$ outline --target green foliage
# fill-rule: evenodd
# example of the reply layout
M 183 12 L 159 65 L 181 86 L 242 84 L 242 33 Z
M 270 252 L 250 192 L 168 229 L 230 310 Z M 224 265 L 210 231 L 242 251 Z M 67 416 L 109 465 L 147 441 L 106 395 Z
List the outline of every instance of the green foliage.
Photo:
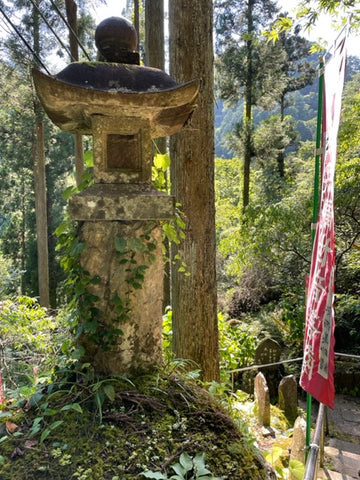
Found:
M 60 352 L 60 346 L 65 337 L 65 326 L 61 317 L 53 317 L 43 308 L 39 305 L 36 299 L 24 296 L 6 300 L 1 303 L 0 314 L 0 370 L 9 388 L 15 389 L 22 386 L 20 394 L 27 398 L 42 376 L 47 377 L 55 365 L 57 356 Z
M 247 325 L 243 323 L 237 322 L 236 323 L 225 320 L 223 315 L 219 314 L 218 319 L 220 353 L 221 370 L 225 373 L 230 370 L 250 365 L 253 361 L 256 346 L 258 341 L 255 335 L 251 334 Z
M 167 172 L 170 166 L 170 158 L 168 153 L 164 154 L 156 153 L 154 157 L 152 169 L 152 183 L 154 187 L 161 191 L 165 192 L 169 192 L 169 187 L 167 183 Z
M 142 477 L 161 480 L 207 480 L 220 480 L 225 477 L 214 477 L 205 465 L 205 453 L 199 453 L 192 457 L 185 452 L 179 456 L 179 461 L 171 466 L 172 469 L 176 474 L 169 476 L 160 472 L 145 471 L 141 473 Z
M 354 295 L 336 294 L 335 305 L 335 314 L 336 326 L 335 330 L 336 346 L 337 351 L 340 352 L 352 353 L 355 355 L 360 355 L 360 306 L 359 297 Z
M 288 466 L 283 465 L 288 461 L 284 462 L 284 457 L 287 461 L 287 451 L 285 454 L 283 448 L 275 444 L 270 452 L 267 454 L 265 456 L 266 461 L 271 464 L 274 468 L 276 473 L 276 477 L 282 480 L 287 480 L 289 477 L 289 473 L 294 478 L 298 480 L 303 480 L 305 472 L 305 466 L 302 462 L 295 460 L 290 460 Z
M 162 340 L 163 354 L 166 361 L 170 361 L 173 357 L 172 342 L 172 311 L 170 307 L 167 307 L 165 314 L 164 313 L 163 317 Z
M 38 295 L 37 260 L 35 209 L 34 199 L 33 158 L 35 135 L 35 124 L 34 97 L 28 73 L 29 69 L 21 71 L 23 64 L 6 65 L 0 62 L 0 88 L 4 93 L 0 100 L 0 175 L 2 179 L 0 186 L 0 202 L 1 206 L 0 217 L 0 250 L 11 268 L 12 279 L 9 294 L 17 292 L 31 296 Z M 72 152 L 73 140 L 69 133 L 60 132 L 49 121 L 44 120 L 44 130 L 46 149 L 46 178 L 48 225 L 49 231 L 48 240 L 51 306 L 56 307 L 56 289 L 63 277 L 55 251 L 55 240 L 52 233 L 62 220 L 64 213 L 65 202 L 60 195 L 72 170 Z M 24 57 L 22 48 L 22 62 Z
M 131 297 L 135 291 L 141 289 L 145 278 L 145 273 L 151 263 L 155 261 L 154 249 L 156 251 L 156 244 L 149 233 L 145 232 L 138 237 L 125 239 L 117 237 L 115 240 L 115 249 L 118 256 L 120 265 L 124 266 L 126 274 L 126 280 L 127 287 L 126 291 L 116 295 L 111 301 L 116 304 L 116 310 L 119 316 L 119 322 L 121 323 L 129 319 L 129 315 L 131 311 Z M 146 264 L 138 264 L 137 254 L 142 254 L 147 262 Z
M 280 321 L 288 327 L 287 332 L 287 342 L 295 346 L 299 353 L 301 353 L 303 340 L 304 330 L 305 308 L 305 289 L 301 286 L 290 291 L 284 292 L 280 301 L 279 306 L 281 310 L 281 314 Z
M 218 249 L 223 260 L 220 280 L 224 274 L 228 279 L 227 290 L 232 283 L 239 297 L 239 308 L 235 309 L 237 319 L 240 312 L 258 309 L 261 304 L 278 298 L 285 291 L 303 283 L 304 276 L 309 267 L 311 245 L 309 223 L 311 216 L 311 182 L 308 176 L 308 164 L 294 158 L 288 182 L 275 180 L 273 176 L 266 175 L 263 170 L 253 171 L 252 200 L 244 215 L 231 194 L 227 197 L 218 193 L 225 184 L 224 174 L 229 178 L 235 177 L 238 167 L 235 160 L 231 161 L 216 161 L 216 181 L 220 183 L 217 192 L 217 202 L 219 206 L 217 219 Z M 233 169 L 233 173 L 224 173 L 224 162 L 227 170 Z
M 96 304 L 98 297 L 91 292 L 91 285 L 97 285 L 101 280 L 98 276 L 90 277 L 89 273 L 81 266 L 80 256 L 86 247 L 84 243 L 79 241 L 76 223 L 68 215 L 55 231 L 58 240 L 57 249 L 60 253 L 61 258 L 60 263 L 66 275 L 64 287 L 69 314 L 68 316 L 69 328 L 74 337 L 63 345 L 63 352 L 77 359 L 81 358 L 85 352 L 83 347 L 77 347 L 77 340 L 85 334 L 88 339 L 106 350 L 114 342 L 116 335 L 123 333 L 118 326 L 105 325 L 101 318 Z M 77 186 L 69 186 L 62 195 L 67 199 L 72 195 L 81 192 L 93 183 L 91 168 L 93 163 L 92 151 L 87 151 L 84 156 L 87 167 L 84 172 L 82 182 Z

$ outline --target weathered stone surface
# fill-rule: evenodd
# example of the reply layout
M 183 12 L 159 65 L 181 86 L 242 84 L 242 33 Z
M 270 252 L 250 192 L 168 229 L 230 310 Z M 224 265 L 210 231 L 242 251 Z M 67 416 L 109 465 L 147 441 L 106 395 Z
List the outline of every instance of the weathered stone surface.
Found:
M 255 378 L 254 391 L 255 398 L 257 405 L 257 410 L 259 423 L 264 426 L 270 426 L 270 401 L 269 390 L 267 386 L 266 380 L 263 374 L 260 371 Z
M 85 222 L 81 228 L 80 239 L 87 245 L 81 256 L 81 265 L 92 277 L 96 275 L 100 276 L 100 282 L 87 288 L 100 299 L 94 304 L 100 313 L 100 320 L 106 325 L 118 326 L 123 332 L 116 340 L 116 344 L 109 346 L 110 350 L 104 351 L 92 342 L 87 342 L 86 338 L 82 339 L 88 356 L 96 371 L 106 374 L 122 374 L 145 371 L 155 365 L 159 365 L 162 361 L 161 343 L 162 321 L 162 292 L 163 270 L 161 243 L 161 229 L 157 225 L 152 229 L 151 236 L 157 245 L 155 252 L 156 261 L 149 265 L 142 288 L 135 290 L 129 295 L 131 311 L 129 320 L 119 324 L 115 305 L 112 300 L 116 295 L 125 300 L 128 296 L 128 290 L 126 266 L 120 265 L 114 242 L 117 237 L 126 239 L 138 237 L 144 233 L 144 222 Z M 135 259 L 138 265 L 149 264 L 148 259 L 142 254 L 137 253 Z
M 298 404 L 297 383 L 296 379 L 294 375 L 288 375 L 281 380 L 278 391 L 279 397 L 279 407 L 284 413 L 286 417 L 290 422 L 294 422 L 297 417 L 298 413 Z
M 49 118 L 64 131 L 91 134 L 92 115 L 112 116 L 122 117 L 133 117 L 146 119 L 150 120 L 151 137 L 154 138 L 172 135 L 184 126 L 196 107 L 196 102 L 199 91 L 199 82 L 195 80 L 169 89 L 157 91 L 152 90 L 141 92 L 129 90 L 125 88 L 107 90 L 82 87 L 67 83 L 48 76 L 37 70 L 32 71 L 36 90 L 40 100 Z
M 255 353 L 255 363 L 259 365 L 278 362 L 280 360 L 281 352 L 281 348 L 278 342 L 277 342 L 271 338 L 265 338 L 257 347 Z
M 178 86 L 177 82 L 164 72 L 155 68 L 128 64 L 93 62 L 78 62 L 76 63 L 71 63 L 55 76 L 57 79 L 70 84 L 91 89 L 114 91 L 135 92 L 139 92 L 158 91 L 172 89 Z
M 135 183 L 144 182 L 151 183 L 152 166 L 153 156 L 153 147 L 150 132 L 150 126 L 149 121 L 137 118 L 127 117 L 122 118 L 110 116 L 104 118 L 97 115 L 91 116 L 94 144 L 93 143 L 94 166 L 94 179 L 95 183 Z
M 290 460 L 296 460 L 301 462 L 305 464 L 306 440 L 306 422 L 302 417 L 298 417 L 295 421 L 293 433 L 293 437 L 291 449 Z M 291 480 L 296 480 L 294 476 L 291 473 Z
M 260 365 L 265 365 L 271 363 L 275 363 L 280 360 L 281 352 L 281 348 L 278 342 L 277 342 L 271 338 L 264 338 L 257 347 L 255 353 L 255 364 Z M 280 364 L 275 366 L 269 366 L 259 367 L 259 371 L 263 373 L 265 376 L 269 390 L 270 398 L 277 398 L 278 386 L 283 376 L 283 368 Z
M 85 221 L 106 220 L 111 221 L 120 219 L 125 221 L 134 220 L 167 220 L 173 216 L 175 207 L 175 201 L 174 197 L 163 194 L 152 187 L 148 185 L 112 184 L 95 184 L 79 194 L 72 196 L 69 201 L 69 211 L 72 218 L 76 220 Z

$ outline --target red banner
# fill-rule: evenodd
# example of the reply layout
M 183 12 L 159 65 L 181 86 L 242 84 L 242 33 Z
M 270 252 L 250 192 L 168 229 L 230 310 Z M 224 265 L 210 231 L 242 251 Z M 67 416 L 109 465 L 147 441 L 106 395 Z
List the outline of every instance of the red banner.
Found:
M 337 140 L 341 109 L 341 99 L 344 80 L 346 57 L 346 38 L 344 37 L 336 45 L 334 54 L 325 67 L 324 76 L 324 91 L 322 163 L 321 197 L 311 262 L 311 267 L 307 292 L 305 323 L 304 356 L 300 381 L 301 387 L 320 402 L 333 409 L 335 392 L 334 385 L 334 331 L 335 325 L 333 304 L 334 292 L 335 247 L 334 238 L 334 177 L 336 160 Z

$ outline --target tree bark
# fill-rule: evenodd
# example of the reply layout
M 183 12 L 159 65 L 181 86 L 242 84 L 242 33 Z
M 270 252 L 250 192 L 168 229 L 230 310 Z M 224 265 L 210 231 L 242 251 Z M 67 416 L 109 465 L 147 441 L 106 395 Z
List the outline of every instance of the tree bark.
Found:
M 76 39 L 77 31 L 77 6 L 74 0 L 65 0 L 67 20 L 71 28 L 69 28 L 69 41 L 70 45 L 71 61 L 79 61 L 78 45 L 77 38 Z M 75 148 L 75 170 L 76 184 L 79 185 L 82 180 L 84 170 L 83 151 L 83 136 L 79 133 L 74 134 Z
M 134 26 L 137 33 L 138 42 L 137 49 L 137 50 L 139 49 L 140 33 L 140 27 L 139 8 L 139 0 L 134 0 Z
M 34 104 L 35 123 L 35 138 L 33 144 L 34 193 L 35 197 L 35 210 L 37 238 L 38 270 L 39 299 L 42 306 L 48 308 L 50 305 L 49 280 L 49 265 L 48 242 L 48 228 L 47 207 L 46 184 L 44 136 L 42 117 L 40 110 L 40 105 L 36 100 Z M 34 5 L 32 13 L 33 25 L 33 50 L 39 57 L 40 53 L 40 29 L 39 14 Z
M 171 177 L 172 189 L 186 217 L 186 238 L 180 245 L 181 260 L 187 264 L 188 276 L 178 270 L 177 264 L 172 271 L 173 346 L 176 357 L 190 360 L 200 367 L 203 381 L 219 380 L 219 365 L 215 260 L 216 254 L 215 233 L 214 180 L 213 74 L 213 47 L 212 43 L 213 27 L 213 8 L 212 0 L 171 0 L 169 5 L 170 55 L 170 75 L 180 83 L 196 78 L 200 79 L 201 87 L 197 107 L 190 124 L 171 138 L 171 154 L 172 166 Z
M 47 308 L 50 306 L 49 283 L 48 248 L 48 236 L 47 213 L 46 187 L 45 168 L 44 137 L 42 122 L 38 122 L 36 126 L 36 145 L 34 149 L 34 174 L 35 206 L 36 218 L 37 240 L 38 264 L 38 276 L 40 305 Z
M 165 40 L 164 35 L 164 0 L 145 0 L 145 61 L 146 65 L 152 67 L 164 70 L 165 66 L 165 51 L 164 44 Z M 165 270 L 163 294 L 163 309 L 170 305 L 171 301 L 170 270 L 170 263 L 166 261 Z M 156 151 L 165 155 L 167 146 L 166 137 L 155 139 Z M 166 255 L 169 259 L 170 254 L 169 249 L 169 243 L 165 242 Z
M 164 0 L 146 0 L 145 5 L 145 57 L 146 65 L 164 70 L 165 57 L 164 48 Z
M 250 195 L 250 167 L 252 156 L 252 145 L 253 141 L 252 136 L 253 121 L 252 117 L 253 95 L 253 41 L 252 37 L 254 30 L 253 12 L 254 4 L 253 0 L 249 0 L 247 4 L 246 19 L 247 17 L 247 34 L 250 36 L 246 43 L 247 47 L 246 55 L 247 59 L 246 64 L 246 74 L 245 97 L 244 140 L 243 178 L 243 212 L 244 212 L 249 203 Z

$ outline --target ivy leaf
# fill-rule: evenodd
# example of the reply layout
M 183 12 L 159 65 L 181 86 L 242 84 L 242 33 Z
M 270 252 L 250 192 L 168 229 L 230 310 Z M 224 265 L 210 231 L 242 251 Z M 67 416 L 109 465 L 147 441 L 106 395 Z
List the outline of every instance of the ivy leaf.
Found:
M 118 237 L 116 237 L 115 240 L 115 247 L 116 251 L 120 253 L 124 253 L 126 249 L 127 245 L 127 243 L 126 239 Z
M 92 150 L 88 150 L 84 153 L 83 158 L 83 160 L 84 162 L 87 167 L 93 167 L 93 152 Z
M 141 252 L 141 253 L 145 252 L 146 248 L 141 239 L 137 237 L 133 238 L 130 238 L 128 241 L 128 245 L 130 250 L 136 252 Z
M 160 169 L 164 171 L 170 166 L 170 158 L 168 154 L 159 154 L 159 153 L 154 156 L 154 164 L 157 169 Z

